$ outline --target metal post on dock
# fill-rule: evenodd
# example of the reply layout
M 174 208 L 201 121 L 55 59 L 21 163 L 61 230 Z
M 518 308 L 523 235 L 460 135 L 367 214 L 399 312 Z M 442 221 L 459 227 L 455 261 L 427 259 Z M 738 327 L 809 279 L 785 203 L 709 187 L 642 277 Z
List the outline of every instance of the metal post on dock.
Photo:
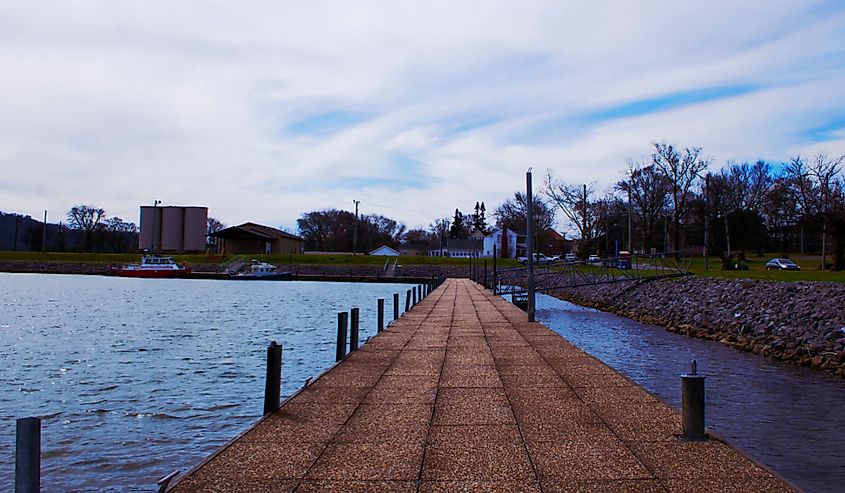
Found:
M 400 309 L 399 302 L 400 304 L 399 297 L 399 293 L 394 293 L 393 296 L 393 319 L 394 321 L 398 319 L 399 317 L 399 307 Z
M 340 361 L 346 358 L 347 329 L 348 319 L 348 312 L 338 312 L 337 334 L 336 361 Z
M 36 417 L 18 418 L 16 424 L 15 483 L 15 493 L 40 493 L 41 431 L 41 419 Z
M 488 284 L 487 269 L 488 268 L 487 264 L 487 260 L 485 258 L 484 263 L 483 285 L 485 289 L 489 288 Z
M 495 243 L 493 246 L 493 262 L 492 285 L 492 290 L 494 295 L 497 294 L 497 262 L 496 257 L 497 259 L 497 247 Z
M 356 307 L 351 309 L 350 337 L 349 346 L 350 344 L 350 353 L 358 349 L 359 337 L 359 308 Z
M 705 427 L 705 376 L 697 374 L 697 364 L 694 359 L 692 363 L 691 373 L 681 375 L 682 379 L 682 417 L 683 439 L 693 441 L 701 441 L 706 440 Z
M 534 233 L 533 205 L 532 174 L 530 167 L 526 174 L 526 234 L 527 268 L 527 288 L 528 302 L 527 313 L 529 322 L 535 322 L 535 291 L 534 268 Z
M 281 382 L 282 355 L 283 347 L 273 340 L 267 349 L 267 364 L 265 386 L 264 415 L 270 414 L 279 410 L 280 404 Z
M 377 300 L 377 312 L 378 317 L 377 324 L 377 332 L 383 331 L 384 327 L 384 312 L 385 300 L 381 298 Z
M 408 311 L 410 307 L 411 295 L 411 291 L 410 289 L 406 291 L 406 296 L 404 313 Z

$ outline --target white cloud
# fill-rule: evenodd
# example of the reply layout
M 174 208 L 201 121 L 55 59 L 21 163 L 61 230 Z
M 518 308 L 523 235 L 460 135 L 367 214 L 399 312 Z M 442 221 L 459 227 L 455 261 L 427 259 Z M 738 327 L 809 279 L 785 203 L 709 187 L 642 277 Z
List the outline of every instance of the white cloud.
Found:
M 820 149 L 845 154 L 842 125 L 845 112 L 845 7 L 830 1 L 714 2 L 625 1 L 571 2 L 253 2 L 245 4 L 197 2 L 124 4 L 89 2 L 7 6 L 0 11 L 0 61 L 7 76 L 0 79 L 0 209 L 38 215 L 46 207 L 55 219 L 76 203 L 91 203 L 133 221 L 139 205 L 159 199 L 166 203 L 208 205 L 211 214 L 230 224 L 248 220 L 290 227 L 302 211 L 332 207 L 351 209 L 352 199 L 362 200 L 362 211 L 386 214 L 416 227 L 484 200 L 490 211 L 524 185 L 524 170 L 533 165 L 538 184 L 547 167 L 566 180 L 610 186 L 619 179 L 628 159 L 642 159 L 655 139 L 700 146 L 721 165 L 727 160 L 782 159 Z M 614 115 L 613 110 L 636 101 L 669 100 L 663 111 L 638 110 Z M 740 88 L 730 96 L 683 102 L 683 95 L 719 88 Z M 335 116 L 327 130 L 310 134 L 307 122 Z

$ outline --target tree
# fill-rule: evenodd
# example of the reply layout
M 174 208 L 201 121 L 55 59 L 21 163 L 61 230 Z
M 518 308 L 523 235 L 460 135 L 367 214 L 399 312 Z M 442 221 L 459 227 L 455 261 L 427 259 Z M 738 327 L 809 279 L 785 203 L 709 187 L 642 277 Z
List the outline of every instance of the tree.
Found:
M 440 255 L 442 255 L 442 251 L 445 246 L 444 239 L 449 237 L 450 225 L 450 220 L 447 218 L 439 218 L 429 225 L 429 230 L 434 237 L 440 251 Z
M 208 216 L 207 221 L 207 235 L 220 231 L 226 228 L 225 224 L 213 217 Z
M 629 163 L 629 176 L 627 180 L 618 182 L 616 188 L 626 193 L 631 198 L 632 212 L 636 217 L 640 227 L 641 237 L 644 252 L 650 253 L 655 242 L 661 217 L 664 217 L 667 206 L 670 186 L 668 181 L 664 175 L 656 170 L 653 165 L 647 166 L 641 163 Z
M 681 224 L 686 208 L 687 201 L 690 195 L 691 188 L 702 172 L 706 170 L 711 161 L 701 158 L 701 148 L 691 147 L 681 151 L 673 145 L 662 142 L 654 142 L 655 151 L 651 158 L 656 170 L 665 176 L 669 183 L 672 211 L 673 233 L 673 240 L 672 247 L 674 251 L 679 252 L 681 245 L 680 240 Z
M 527 200 L 525 194 L 516 191 L 513 198 L 506 201 L 495 210 L 494 215 L 497 219 L 498 226 L 509 229 L 519 234 L 525 234 L 527 230 L 526 226 Z M 542 241 L 544 235 L 553 228 L 555 221 L 555 213 L 542 198 L 534 198 L 532 214 L 534 221 L 534 245 L 540 245 L 548 243 Z
M 84 234 L 83 250 L 87 251 L 94 248 L 95 235 L 101 228 L 101 222 L 105 217 L 105 210 L 91 205 L 78 205 L 71 208 L 68 212 L 67 216 L 70 228 L 82 231 Z
M 449 237 L 453 239 L 464 239 L 469 237 L 470 232 L 467 224 L 468 220 L 459 209 L 456 208 L 449 232 Z
M 592 197 L 596 194 L 593 185 L 572 185 L 564 183 L 555 179 L 551 171 L 548 170 L 542 193 L 549 197 L 551 201 L 564 215 L 576 229 L 580 238 L 579 247 L 579 257 L 586 258 L 592 245 L 593 239 L 597 236 L 600 225 L 599 217 L 600 209 Z
M 109 245 L 112 251 L 116 253 L 125 253 L 133 250 L 133 244 L 137 247 L 137 226 L 133 223 L 129 222 L 125 222 L 120 218 L 115 216 L 104 220 L 103 223 Z
M 812 162 L 808 163 L 799 156 L 786 165 L 784 172 L 795 188 L 802 218 L 820 225 L 822 238 L 822 269 L 826 266 L 826 237 L 829 232 L 834 237 L 834 269 L 845 270 L 845 202 L 845 186 L 843 178 L 840 174 L 845 156 L 830 159 L 825 153 L 818 153 Z
M 305 240 L 305 249 L 321 251 L 352 251 L 354 230 L 356 221 L 354 213 L 335 209 L 319 211 L 314 211 L 302 214 L 297 223 L 300 234 Z M 397 246 L 401 237 L 405 230 L 405 225 L 385 216 L 375 215 L 363 215 L 358 220 L 358 248 L 368 251 L 382 245 Z
M 473 231 L 477 230 L 481 232 L 486 235 L 488 232 L 488 226 L 486 220 L 486 208 L 484 202 L 476 202 L 472 219 L 472 229 Z

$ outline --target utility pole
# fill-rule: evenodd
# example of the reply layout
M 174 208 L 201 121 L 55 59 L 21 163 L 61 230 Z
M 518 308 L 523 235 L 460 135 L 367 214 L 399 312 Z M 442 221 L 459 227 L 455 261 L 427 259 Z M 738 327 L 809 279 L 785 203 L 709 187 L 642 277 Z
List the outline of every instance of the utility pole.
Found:
M 357 247 L 358 225 L 358 209 L 360 202 L 359 200 L 352 200 L 355 205 L 355 223 L 353 237 L 353 255 L 357 255 Z
M 527 313 L 529 322 L 535 322 L 535 292 L 533 248 L 534 239 L 533 206 L 532 181 L 532 172 L 530 167 L 526 174 L 526 242 L 528 273 L 527 272 L 528 309 Z
M 628 238 L 627 247 L 629 253 L 633 255 L 632 244 L 632 213 L 631 190 L 631 184 L 629 180 L 628 187 L 628 233 Z
M 44 213 L 44 218 L 42 234 L 42 253 L 46 253 L 46 245 L 47 223 L 47 210 L 45 210 Z

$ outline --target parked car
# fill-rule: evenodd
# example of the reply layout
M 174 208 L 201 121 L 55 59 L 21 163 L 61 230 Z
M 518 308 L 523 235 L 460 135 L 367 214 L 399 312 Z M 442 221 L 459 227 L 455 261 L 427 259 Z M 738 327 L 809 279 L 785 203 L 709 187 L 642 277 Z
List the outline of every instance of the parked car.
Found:
M 535 265 L 543 265 L 555 263 L 552 257 L 548 257 L 541 253 L 534 253 Z M 526 266 L 528 258 L 526 256 L 517 257 L 518 262 Z
M 566 263 L 574 263 L 578 261 L 578 257 L 575 254 L 571 253 L 566 253 L 564 257 Z
M 597 255 L 589 255 L 587 262 L 590 264 L 597 264 L 601 263 L 601 258 Z
M 765 266 L 767 270 L 771 270 L 775 269 L 780 270 L 800 270 L 800 267 L 789 259 L 783 258 L 775 258 L 768 261 Z

